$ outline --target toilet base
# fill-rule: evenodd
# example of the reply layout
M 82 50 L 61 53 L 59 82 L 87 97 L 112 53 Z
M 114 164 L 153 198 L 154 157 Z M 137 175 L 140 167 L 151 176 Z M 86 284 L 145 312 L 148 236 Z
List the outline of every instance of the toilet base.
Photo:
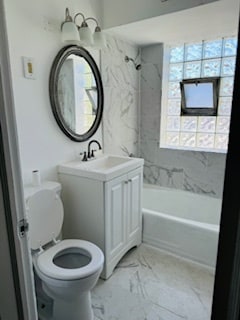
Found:
M 56 300 L 54 301 L 53 308 L 53 320 L 64 320 L 68 319 L 75 320 L 92 320 L 94 319 L 93 314 L 91 303 L 91 297 L 90 292 L 85 292 L 77 299 L 72 301 Z
M 49 288 L 43 285 L 45 293 L 53 298 L 53 310 L 51 320 L 64 320 L 68 319 L 75 320 L 94 320 L 94 317 L 91 302 L 91 295 L 90 291 L 81 292 L 81 294 L 73 297 L 70 298 L 72 299 L 66 299 L 56 298 L 56 296 L 53 296 L 51 290 L 50 292 Z

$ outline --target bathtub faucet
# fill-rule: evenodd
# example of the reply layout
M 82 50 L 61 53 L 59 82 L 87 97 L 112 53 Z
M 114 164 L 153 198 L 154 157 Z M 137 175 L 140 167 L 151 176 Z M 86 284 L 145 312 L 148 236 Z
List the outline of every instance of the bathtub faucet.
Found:
M 103 149 L 102 148 L 100 143 L 96 140 L 91 140 L 88 144 L 88 152 L 87 157 L 89 158 L 94 157 L 94 151 L 95 151 L 97 150 L 92 150 L 91 152 L 91 145 L 92 143 L 96 143 L 98 146 L 99 150 Z

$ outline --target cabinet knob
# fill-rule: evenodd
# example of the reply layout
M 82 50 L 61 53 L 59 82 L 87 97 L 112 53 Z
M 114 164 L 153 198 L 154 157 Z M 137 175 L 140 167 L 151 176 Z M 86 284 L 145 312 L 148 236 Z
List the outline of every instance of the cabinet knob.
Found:
M 127 179 L 126 181 L 124 181 L 125 184 L 129 184 L 128 183 Z

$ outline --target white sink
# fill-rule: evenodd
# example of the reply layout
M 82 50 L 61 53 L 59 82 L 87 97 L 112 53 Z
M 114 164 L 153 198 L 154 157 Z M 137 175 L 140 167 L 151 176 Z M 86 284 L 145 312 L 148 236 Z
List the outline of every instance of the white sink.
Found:
M 100 157 L 86 161 L 75 160 L 58 166 L 58 172 L 63 173 L 86 177 L 89 178 L 102 181 L 107 181 L 112 179 L 118 176 L 122 175 L 130 170 L 138 167 L 143 165 L 144 160 L 139 158 L 126 157 L 111 155 L 102 155 Z
M 100 170 L 108 170 L 123 164 L 125 164 L 133 159 L 134 158 L 126 158 L 108 155 L 109 156 L 106 156 L 86 162 L 85 165 L 87 167 L 91 170 L 91 169 Z

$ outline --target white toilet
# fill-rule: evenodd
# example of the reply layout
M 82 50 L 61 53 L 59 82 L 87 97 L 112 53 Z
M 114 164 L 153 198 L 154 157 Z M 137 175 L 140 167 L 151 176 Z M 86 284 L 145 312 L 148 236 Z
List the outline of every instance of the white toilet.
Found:
M 43 290 L 47 295 L 53 299 L 53 311 L 50 320 L 93 320 L 93 313 L 91 305 L 91 298 L 90 291 L 95 285 L 103 268 L 104 256 L 101 250 L 94 244 L 84 240 L 72 239 L 58 241 L 55 239 L 59 236 L 62 227 L 64 214 L 62 202 L 59 196 L 61 188 L 60 184 L 56 182 L 44 182 L 41 186 L 29 187 L 25 188 L 26 212 L 29 223 L 29 239 L 32 252 L 33 265 L 37 276 L 41 279 Z

